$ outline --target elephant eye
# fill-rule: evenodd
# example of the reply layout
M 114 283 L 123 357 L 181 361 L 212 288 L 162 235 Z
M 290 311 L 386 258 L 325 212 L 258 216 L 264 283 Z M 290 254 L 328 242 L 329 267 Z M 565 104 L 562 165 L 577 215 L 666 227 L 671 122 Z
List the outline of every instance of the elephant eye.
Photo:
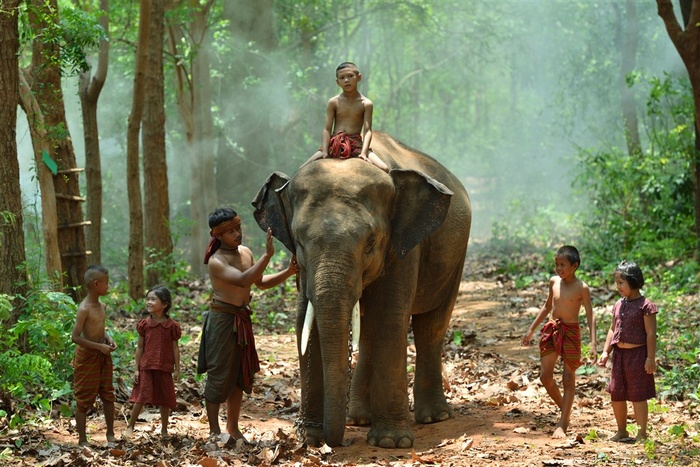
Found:
M 368 239 L 367 244 L 365 248 L 365 252 L 366 254 L 370 254 L 373 250 L 376 244 L 376 237 L 372 234 Z

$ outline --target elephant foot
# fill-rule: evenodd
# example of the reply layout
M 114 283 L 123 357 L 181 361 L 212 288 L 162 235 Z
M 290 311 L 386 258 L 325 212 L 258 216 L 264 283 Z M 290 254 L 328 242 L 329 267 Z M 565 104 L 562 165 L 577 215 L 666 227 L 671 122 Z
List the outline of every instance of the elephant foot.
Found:
M 323 427 L 319 427 L 305 426 L 305 433 L 306 441 L 307 445 L 315 447 L 321 447 L 324 437 Z
M 351 426 L 367 426 L 371 425 L 371 416 L 369 415 L 353 414 L 351 413 L 346 416 L 346 425 Z
M 416 422 L 424 424 L 434 423 L 446 420 L 452 417 L 453 413 L 451 407 L 446 402 L 441 404 L 431 405 L 425 405 L 419 406 L 417 403 L 414 415 Z
M 372 427 L 369 432 L 367 439 L 369 445 L 385 448 L 409 448 L 413 446 L 414 438 L 411 428 L 395 429 Z

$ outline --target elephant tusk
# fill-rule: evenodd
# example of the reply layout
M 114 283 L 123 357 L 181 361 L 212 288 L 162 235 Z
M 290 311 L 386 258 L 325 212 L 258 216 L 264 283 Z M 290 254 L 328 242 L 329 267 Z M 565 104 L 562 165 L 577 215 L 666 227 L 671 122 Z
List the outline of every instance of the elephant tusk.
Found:
M 361 322 L 360 315 L 360 309 L 359 300 L 354 306 L 352 312 L 352 322 L 351 320 L 352 328 L 352 350 L 357 351 L 359 343 L 360 335 L 360 326 Z
M 314 309 L 312 304 L 309 299 L 308 303 L 303 327 L 301 337 L 301 354 L 305 355 L 307 348 L 313 322 L 314 314 Z

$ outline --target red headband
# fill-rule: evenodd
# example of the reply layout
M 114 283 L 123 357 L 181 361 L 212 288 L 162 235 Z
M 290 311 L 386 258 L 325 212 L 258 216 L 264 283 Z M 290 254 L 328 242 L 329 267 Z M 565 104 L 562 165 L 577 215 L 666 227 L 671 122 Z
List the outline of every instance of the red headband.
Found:
M 229 220 L 225 221 L 211 229 L 210 232 L 211 238 L 206 250 L 204 258 L 204 264 L 208 264 L 209 259 L 217 250 L 221 246 L 221 241 L 217 237 L 241 225 L 240 217 L 236 216 Z

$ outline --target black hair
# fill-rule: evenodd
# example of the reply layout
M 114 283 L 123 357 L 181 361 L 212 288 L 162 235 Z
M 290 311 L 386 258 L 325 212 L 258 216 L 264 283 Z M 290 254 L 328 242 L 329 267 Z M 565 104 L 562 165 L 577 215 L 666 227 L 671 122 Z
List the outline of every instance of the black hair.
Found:
M 573 246 L 569 245 L 565 245 L 560 248 L 556 251 L 555 256 L 562 256 L 568 259 L 568 260 L 572 265 L 576 264 L 580 265 L 580 255 L 578 250 Z
M 215 227 L 226 221 L 230 220 L 236 217 L 238 213 L 231 208 L 226 207 L 222 207 L 216 209 L 209 215 L 208 222 L 210 229 Z
M 84 276 L 84 282 L 87 286 L 93 281 L 103 276 L 108 276 L 108 270 L 104 267 L 100 265 L 90 265 L 86 270 Z
M 171 293 L 167 287 L 161 285 L 157 285 L 150 289 L 147 293 L 147 295 L 152 292 L 160 299 L 160 301 L 166 304 L 164 311 L 164 315 L 169 318 L 168 312 L 172 306 L 172 302 Z
M 336 75 L 337 77 L 339 71 L 343 69 L 350 68 L 354 68 L 359 74 L 359 69 L 357 65 L 356 64 L 352 62 L 347 61 L 342 63 L 336 68 Z
M 637 290 L 641 289 L 645 282 L 641 268 L 636 263 L 632 262 L 622 261 L 616 268 L 614 272 L 615 275 L 619 275 L 629 284 L 632 289 Z

